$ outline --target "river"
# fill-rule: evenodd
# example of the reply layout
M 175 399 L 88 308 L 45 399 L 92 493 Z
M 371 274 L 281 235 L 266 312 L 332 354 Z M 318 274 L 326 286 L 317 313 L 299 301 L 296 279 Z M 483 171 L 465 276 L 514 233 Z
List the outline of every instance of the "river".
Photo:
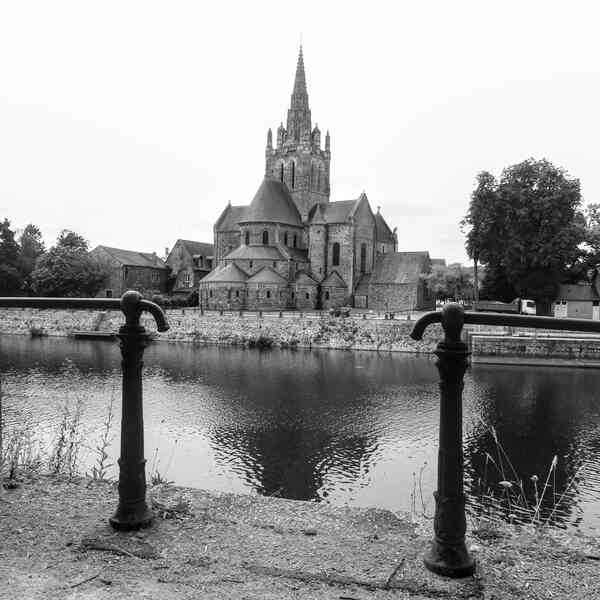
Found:
M 184 344 L 153 343 L 145 352 L 144 394 L 147 470 L 178 484 L 231 492 L 256 493 L 342 505 L 371 506 L 431 515 L 436 476 L 439 397 L 434 359 L 424 356 L 353 351 L 263 350 Z M 505 481 L 512 481 L 513 493 L 522 479 L 525 501 L 532 506 L 543 493 L 541 518 L 550 517 L 556 525 L 598 534 L 600 522 L 600 371 L 568 368 L 474 365 L 465 376 L 464 405 L 465 470 L 468 512 L 474 517 L 489 509 L 506 519 L 529 520 L 532 514 L 507 503 Z M 111 400 L 115 414 L 109 451 L 113 464 L 118 455 L 120 412 L 120 354 L 116 343 L 0 335 L 0 373 L 3 395 L 3 418 L 8 431 L 23 430 L 43 450 L 54 443 L 66 404 L 72 414 L 78 405 L 81 412 L 80 470 L 88 473 L 97 460 L 94 449 L 98 446 Z M 554 455 L 558 460 L 544 487 Z

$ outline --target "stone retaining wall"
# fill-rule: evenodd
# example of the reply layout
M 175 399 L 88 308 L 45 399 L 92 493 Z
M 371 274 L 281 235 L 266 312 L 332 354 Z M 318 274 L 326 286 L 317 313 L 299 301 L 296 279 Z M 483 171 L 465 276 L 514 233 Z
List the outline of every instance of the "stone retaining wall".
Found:
M 423 342 L 415 342 L 409 336 L 415 321 L 397 320 L 373 320 L 356 317 L 346 318 L 312 315 L 286 315 L 280 318 L 278 313 L 248 314 L 241 315 L 212 313 L 201 315 L 198 309 L 167 309 L 167 316 L 171 327 L 168 332 L 156 335 L 161 340 L 230 345 L 248 345 L 290 347 L 309 347 L 412 352 L 431 352 L 442 335 L 439 324 L 428 328 Z M 34 332 L 52 336 L 67 336 L 79 331 L 116 331 L 124 322 L 124 316 L 118 311 L 54 310 L 20 309 L 0 309 L 0 333 L 12 333 L 29 335 Z M 150 331 L 157 331 L 151 315 L 143 314 L 142 324 Z

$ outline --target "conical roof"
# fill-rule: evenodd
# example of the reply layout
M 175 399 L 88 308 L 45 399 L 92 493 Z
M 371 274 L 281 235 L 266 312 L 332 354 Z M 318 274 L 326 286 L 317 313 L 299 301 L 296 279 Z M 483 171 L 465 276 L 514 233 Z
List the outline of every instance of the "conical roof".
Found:
M 265 178 L 261 184 L 244 217 L 243 222 L 268 222 L 285 224 L 297 226 L 302 226 L 301 218 L 297 208 L 286 185 L 279 181 L 272 179 Z

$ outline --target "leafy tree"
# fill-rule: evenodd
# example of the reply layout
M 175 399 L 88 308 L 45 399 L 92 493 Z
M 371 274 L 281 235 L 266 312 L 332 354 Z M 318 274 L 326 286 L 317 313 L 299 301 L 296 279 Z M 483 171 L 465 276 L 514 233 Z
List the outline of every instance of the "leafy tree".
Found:
M 105 280 L 109 274 L 107 266 L 90 257 L 87 251 L 88 245 L 84 238 L 73 232 L 64 230 L 60 235 L 55 246 L 39 257 L 31 276 L 32 287 L 37 294 L 42 296 L 73 297 L 95 296 L 102 287 Z
M 473 273 L 470 269 L 466 269 L 461 265 L 457 263 L 446 266 L 444 265 L 433 265 L 431 273 L 426 276 L 428 287 L 434 295 L 436 299 L 444 299 L 451 298 L 456 300 L 473 298 L 474 292 L 474 282 Z
M 35 265 L 37 258 L 45 252 L 45 248 L 40 229 L 36 226 L 32 224 L 28 224 L 23 231 L 19 239 L 20 251 L 19 266 L 24 282 L 24 288 L 29 291 L 31 287 L 31 282 L 30 277 Z
M 516 296 L 534 299 L 543 313 L 549 314 L 551 302 L 555 299 L 558 287 L 568 271 L 580 260 L 582 253 L 580 246 L 586 237 L 580 210 L 581 200 L 579 180 L 569 177 L 566 171 L 545 160 L 530 159 L 504 169 L 498 182 L 491 174 L 484 172 L 478 176 L 478 184 L 472 196 L 469 211 L 461 224 L 467 230 L 466 249 L 470 257 L 488 266 L 487 282 L 484 287 L 489 295 L 507 300 L 511 287 Z
M 0 222 L 0 295 L 7 295 L 11 296 L 17 294 L 21 291 L 23 282 L 22 276 L 19 267 L 19 246 L 14 237 L 14 232 L 10 227 L 10 222 L 5 218 L 3 222 Z

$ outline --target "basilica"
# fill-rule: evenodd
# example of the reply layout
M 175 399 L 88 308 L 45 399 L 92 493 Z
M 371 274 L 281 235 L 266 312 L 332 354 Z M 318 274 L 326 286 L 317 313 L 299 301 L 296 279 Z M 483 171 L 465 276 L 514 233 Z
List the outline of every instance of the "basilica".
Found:
M 432 307 L 432 298 L 428 292 L 423 275 L 430 270 L 431 263 L 428 252 L 397 252 L 397 231 L 390 229 L 379 209 L 374 213 L 365 192 L 352 200 L 330 201 L 331 136 L 326 132 L 323 148 L 319 126 L 312 126 L 302 50 L 300 48 L 286 126 L 279 125 L 274 139 L 270 128 L 267 134 L 264 177 L 249 205 L 228 205 L 214 224 L 214 269 L 199 282 L 200 304 L 208 309 L 324 309 L 345 305 L 382 310 L 412 310 Z

